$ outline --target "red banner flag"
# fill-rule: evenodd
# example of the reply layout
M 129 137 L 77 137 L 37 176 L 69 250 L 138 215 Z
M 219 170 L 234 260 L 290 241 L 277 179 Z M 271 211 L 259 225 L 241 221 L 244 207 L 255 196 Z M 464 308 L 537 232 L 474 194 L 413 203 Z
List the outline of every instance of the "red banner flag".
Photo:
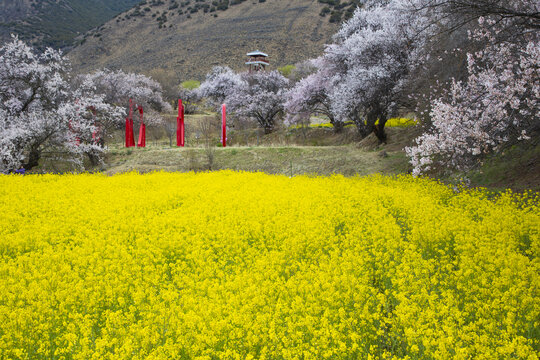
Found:
M 177 147 L 181 146 L 180 131 L 180 117 L 177 117 L 176 122 L 177 129 L 176 132 L 176 145 Z
M 131 146 L 130 131 L 130 123 L 129 118 L 126 117 L 125 128 L 125 147 L 129 147 Z
M 185 143 L 185 137 L 184 116 L 184 107 L 180 98 L 178 101 L 178 107 L 177 128 L 177 146 L 182 147 L 184 147 Z
M 135 146 L 134 135 L 134 124 L 133 119 L 130 119 L 130 147 L 134 147 Z
M 180 126 L 181 132 L 180 130 L 181 140 L 181 146 L 184 147 L 185 145 L 185 129 L 184 112 L 185 108 L 183 104 L 182 104 L 181 108 L 180 123 L 181 128 Z
M 146 125 L 143 123 L 142 122 L 140 127 L 139 134 L 139 138 L 137 146 L 139 147 L 143 147 L 143 149 L 146 145 Z
M 139 105 L 138 108 L 140 115 L 140 123 L 139 136 L 138 140 L 137 147 L 145 147 L 146 141 L 146 127 L 143 120 L 143 107 Z
M 222 104 L 222 146 L 225 147 L 226 147 L 226 105 L 224 104 Z
M 133 103 L 131 98 L 129 101 L 129 114 L 127 118 L 126 119 L 126 147 L 134 147 L 135 145 L 134 138 L 134 134 L 133 117 L 132 119 L 133 113 Z

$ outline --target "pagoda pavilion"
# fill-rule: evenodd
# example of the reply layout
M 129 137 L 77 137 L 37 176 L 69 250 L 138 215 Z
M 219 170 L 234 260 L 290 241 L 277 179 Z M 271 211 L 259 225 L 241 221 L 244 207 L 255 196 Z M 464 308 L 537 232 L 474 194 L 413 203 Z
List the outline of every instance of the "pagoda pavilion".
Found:
M 249 72 L 262 70 L 266 70 L 265 69 L 268 64 L 269 66 L 268 55 L 258 50 L 253 52 L 247 53 L 248 59 L 245 64 L 249 66 Z

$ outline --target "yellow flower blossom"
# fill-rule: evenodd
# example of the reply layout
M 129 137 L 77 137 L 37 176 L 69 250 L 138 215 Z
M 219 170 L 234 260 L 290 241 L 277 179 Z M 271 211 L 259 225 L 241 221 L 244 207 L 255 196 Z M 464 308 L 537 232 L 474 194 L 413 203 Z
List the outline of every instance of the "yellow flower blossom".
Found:
M 493 195 L 481 190 L 456 191 L 434 181 L 409 177 L 292 177 L 225 171 L 212 173 L 167 173 L 106 175 L 83 175 L 0 176 L 0 359 L 496 359 L 538 359 L 540 306 L 540 216 L 537 193 Z

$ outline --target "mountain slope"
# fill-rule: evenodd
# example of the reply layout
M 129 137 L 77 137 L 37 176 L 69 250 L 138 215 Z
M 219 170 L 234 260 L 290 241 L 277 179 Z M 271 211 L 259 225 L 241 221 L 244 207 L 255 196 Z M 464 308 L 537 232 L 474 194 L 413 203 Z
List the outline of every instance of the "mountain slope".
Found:
M 238 70 L 244 69 L 245 55 L 248 51 L 259 50 L 269 53 L 270 69 L 321 55 L 324 48 L 338 28 L 338 24 L 330 22 L 320 14 L 325 5 L 316 0 L 272 0 L 234 1 L 200 0 L 195 1 L 154 0 L 142 2 L 134 8 L 86 36 L 81 45 L 73 49 L 69 55 L 75 67 L 84 72 L 103 67 L 148 73 L 159 69 L 176 80 L 201 79 L 214 65 L 226 65 Z
M 18 34 L 20 38 L 39 48 L 49 46 L 60 48 L 72 45 L 74 37 L 104 23 L 116 15 L 134 6 L 140 0 L 1 0 L 0 5 L 0 40 L 4 41 L 9 38 L 10 33 Z

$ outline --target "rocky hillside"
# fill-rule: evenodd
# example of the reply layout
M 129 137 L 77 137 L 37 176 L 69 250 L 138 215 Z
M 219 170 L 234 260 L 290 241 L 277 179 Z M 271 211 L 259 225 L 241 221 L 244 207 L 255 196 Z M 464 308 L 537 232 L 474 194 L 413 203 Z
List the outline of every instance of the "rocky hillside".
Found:
M 269 54 L 271 68 L 292 64 L 321 54 L 324 48 L 338 28 L 339 22 L 349 17 L 358 1 L 317 0 L 146 0 L 97 29 L 80 38 L 80 45 L 68 53 L 76 69 L 88 71 L 103 67 L 153 74 L 159 73 L 163 77 L 177 81 L 192 79 L 203 79 L 205 74 L 215 65 L 226 65 L 238 70 L 244 69 L 245 55 L 249 51 L 260 50 Z
M 11 34 L 18 34 L 20 38 L 24 40 L 38 48 L 49 46 L 60 48 L 70 47 L 75 37 L 106 22 L 118 14 L 131 8 L 141 0 L 0 0 L 0 42 L 7 40 Z

